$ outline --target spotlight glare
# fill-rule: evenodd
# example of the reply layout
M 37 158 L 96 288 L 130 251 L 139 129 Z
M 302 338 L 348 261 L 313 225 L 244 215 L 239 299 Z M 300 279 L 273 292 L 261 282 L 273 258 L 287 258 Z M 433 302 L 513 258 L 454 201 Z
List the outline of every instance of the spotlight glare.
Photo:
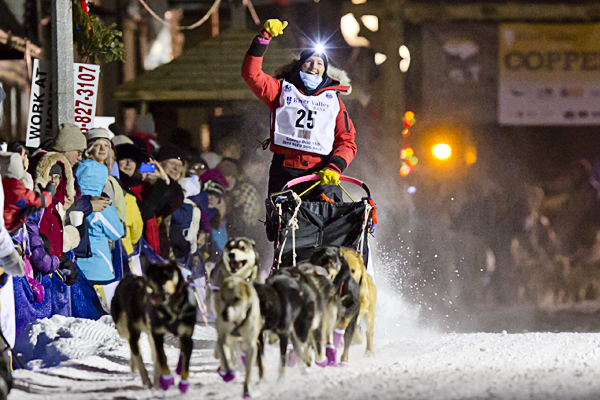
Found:
M 317 43 L 314 48 L 317 53 L 324 53 L 325 49 L 324 45 L 320 43 Z

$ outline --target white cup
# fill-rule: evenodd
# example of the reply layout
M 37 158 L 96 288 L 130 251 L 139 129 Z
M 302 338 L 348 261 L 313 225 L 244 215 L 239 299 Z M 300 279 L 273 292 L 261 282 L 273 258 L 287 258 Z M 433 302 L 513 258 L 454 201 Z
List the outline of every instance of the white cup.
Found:
M 81 211 L 73 211 L 70 213 L 70 217 L 71 225 L 76 226 L 78 226 L 82 224 L 83 223 L 84 213 Z

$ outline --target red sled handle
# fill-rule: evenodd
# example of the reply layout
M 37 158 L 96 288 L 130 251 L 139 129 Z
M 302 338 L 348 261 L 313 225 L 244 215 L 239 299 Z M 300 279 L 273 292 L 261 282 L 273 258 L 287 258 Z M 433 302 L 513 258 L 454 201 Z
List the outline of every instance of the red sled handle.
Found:
M 287 189 L 298 184 L 313 181 L 317 181 L 321 178 L 316 174 L 309 174 L 311 175 L 302 176 L 294 179 L 290 181 L 284 186 L 283 190 Z M 355 178 L 341 175 L 339 179 L 344 182 L 348 182 L 361 187 L 366 192 L 368 197 L 371 197 L 370 191 L 365 183 Z

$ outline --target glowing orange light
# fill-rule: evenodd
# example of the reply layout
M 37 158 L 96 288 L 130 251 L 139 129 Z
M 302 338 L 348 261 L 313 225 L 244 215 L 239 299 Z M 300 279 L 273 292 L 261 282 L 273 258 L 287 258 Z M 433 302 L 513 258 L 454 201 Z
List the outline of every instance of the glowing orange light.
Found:
M 412 168 L 411 167 L 407 165 L 403 165 L 400 169 L 400 175 L 404 177 L 408 176 L 412 170 Z
M 402 136 L 404 137 L 408 137 L 410 134 L 410 132 L 408 128 L 405 128 L 402 132 Z
M 410 147 L 406 147 L 402 150 L 404 150 L 406 157 L 404 158 L 409 158 L 413 156 L 414 154 L 414 150 Z
M 413 119 L 409 120 L 404 120 L 404 126 L 407 128 L 409 128 L 414 124 L 415 120 L 416 119 Z
M 477 158 L 475 149 L 468 149 L 465 155 L 465 162 L 468 164 L 473 164 L 476 162 Z
M 404 116 L 405 120 L 409 120 L 409 121 L 414 119 L 415 118 L 415 114 L 411 111 L 407 111 Z

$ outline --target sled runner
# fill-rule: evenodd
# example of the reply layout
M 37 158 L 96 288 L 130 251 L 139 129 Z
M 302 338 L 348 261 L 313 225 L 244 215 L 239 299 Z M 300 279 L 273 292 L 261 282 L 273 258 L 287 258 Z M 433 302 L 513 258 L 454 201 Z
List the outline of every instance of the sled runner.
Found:
M 360 187 L 366 192 L 366 196 L 356 201 L 342 188 L 351 201 L 347 202 L 315 201 L 301 199 L 319 184 L 317 175 L 308 175 L 289 181 L 281 192 L 274 193 L 266 200 L 267 214 L 267 233 L 269 240 L 274 242 L 274 255 L 273 268 L 278 269 L 282 267 L 295 266 L 297 262 L 309 259 L 314 248 L 330 245 L 352 248 L 361 253 L 366 266 L 369 257 L 368 236 L 374 232 L 374 228 L 377 222 L 375 212 L 376 208 L 366 184 L 357 179 L 345 176 L 340 176 L 340 181 L 354 184 Z M 298 194 L 289 188 L 310 181 L 318 181 L 305 191 Z

